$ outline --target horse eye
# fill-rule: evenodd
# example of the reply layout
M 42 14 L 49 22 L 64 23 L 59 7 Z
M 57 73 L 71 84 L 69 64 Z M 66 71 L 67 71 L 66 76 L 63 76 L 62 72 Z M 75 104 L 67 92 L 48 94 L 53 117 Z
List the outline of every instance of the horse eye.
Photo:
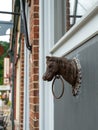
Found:
M 50 64 L 49 68 L 53 67 L 51 66 Z

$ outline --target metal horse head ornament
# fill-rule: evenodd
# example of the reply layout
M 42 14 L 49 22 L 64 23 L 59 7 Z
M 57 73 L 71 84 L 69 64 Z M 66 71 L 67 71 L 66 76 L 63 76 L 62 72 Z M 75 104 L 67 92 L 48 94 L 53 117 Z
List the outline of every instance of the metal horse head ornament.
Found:
M 55 76 L 59 75 L 63 77 L 63 79 L 65 79 L 68 83 L 72 85 L 72 92 L 75 97 L 78 93 L 79 87 L 80 87 L 81 79 L 81 67 L 78 59 L 74 58 L 75 59 L 69 59 L 62 57 L 53 57 L 47 56 L 46 59 L 47 59 L 46 64 L 47 62 L 47 67 L 46 71 L 43 76 L 43 80 L 51 81 Z

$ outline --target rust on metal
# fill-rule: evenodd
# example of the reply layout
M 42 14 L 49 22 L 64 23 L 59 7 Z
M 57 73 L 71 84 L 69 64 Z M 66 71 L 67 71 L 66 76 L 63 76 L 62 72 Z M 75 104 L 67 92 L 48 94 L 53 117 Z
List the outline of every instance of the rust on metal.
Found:
M 63 96 L 64 92 L 64 82 L 61 76 L 60 75 L 56 75 L 53 80 L 52 85 L 52 92 L 53 96 L 57 99 L 59 99 Z M 61 94 L 57 96 L 54 91 L 54 84 L 56 79 L 60 79 L 62 84 L 62 89 Z
M 79 60 L 77 58 L 69 59 L 62 57 L 53 57 L 47 56 L 46 59 L 47 59 L 46 64 L 47 62 L 47 67 L 46 71 L 43 76 L 43 80 L 47 81 L 51 81 L 56 75 L 60 75 L 64 78 L 62 79 L 65 79 L 70 85 L 71 83 L 72 89 L 73 96 L 76 96 L 78 93 L 80 87 L 81 81 L 81 68 Z

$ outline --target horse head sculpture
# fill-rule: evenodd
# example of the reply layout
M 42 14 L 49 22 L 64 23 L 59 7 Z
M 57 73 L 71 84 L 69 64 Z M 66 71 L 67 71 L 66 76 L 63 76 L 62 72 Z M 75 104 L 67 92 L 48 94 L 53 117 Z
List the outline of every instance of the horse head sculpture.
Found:
M 78 59 L 74 58 L 75 59 L 69 59 L 62 57 L 53 57 L 47 56 L 46 59 L 47 59 L 46 64 L 47 62 L 47 67 L 46 71 L 43 76 L 43 80 L 51 81 L 56 75 L 61 75 L 63 78 L 64 79 L 70 84 L 72 85 L 73 91 L 73 95 L 76 96 L 77 94 L 77 90 L 78 92 L 79 85 L 81 82 L 81 67 L 79 63 Z

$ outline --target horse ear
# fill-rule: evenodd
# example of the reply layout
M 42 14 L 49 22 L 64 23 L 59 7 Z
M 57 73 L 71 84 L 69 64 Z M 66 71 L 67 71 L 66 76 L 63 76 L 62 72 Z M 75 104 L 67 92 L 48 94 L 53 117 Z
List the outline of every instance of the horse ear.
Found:
M 48 61 L 51 57 L 50 56 L 46 56 L 46 58 Z

